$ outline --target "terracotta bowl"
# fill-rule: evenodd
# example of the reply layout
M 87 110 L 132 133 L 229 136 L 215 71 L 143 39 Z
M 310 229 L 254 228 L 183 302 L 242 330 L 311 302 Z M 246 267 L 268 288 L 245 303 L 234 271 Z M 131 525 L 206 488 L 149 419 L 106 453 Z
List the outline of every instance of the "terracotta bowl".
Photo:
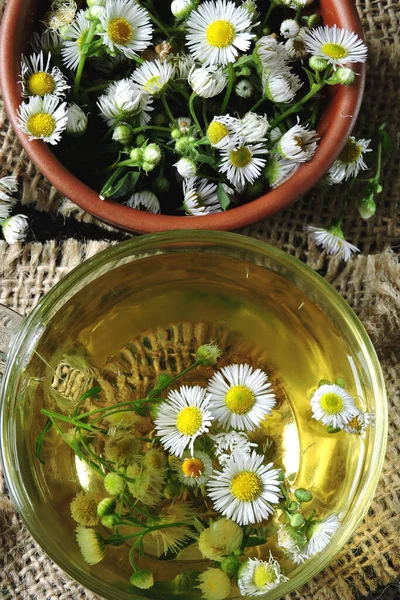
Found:
M 259 198 L 244 205 L 221 213 L 199 217 L 180 217 L 152 214 L 132 209 L 112 201 L 101 201 L 97 193 L 78 179 L 62 165 L 45 143 L 38 141 L 29 142 L 27 138 L 16 126 L 16 112 L 21 100 L 21 87 L 18 83 L 20 68 L 20 57 L 29 37 L 36 19 L 40 17 L 43 6 L 42 0 L 9 0 L 3 18 L 0 45 L 0 83 L 6 109 L 12 124 L 28 155 L 45 177 L 62 193 L 86 211 L 111 224 L 133 231 L 144 233 L 180 229 L 200 229 L 233 230 L 261 220 L 287 207 L 313 187 L 329 168 L 342 149 L 352 129 L 358 114 L 363 94 L 365 75 L 365 64 L 356 65 L 359 76 L 351 87 L 340 86 L 332 87 L 317 129 L 322 139 L 315 155 L 311 161 L 302 166 L 290 180 Z M 353 0 L 325 0 L 318 8 L 324 24 L 333 25 L 353 31 L 362 38 L 362 28 Z

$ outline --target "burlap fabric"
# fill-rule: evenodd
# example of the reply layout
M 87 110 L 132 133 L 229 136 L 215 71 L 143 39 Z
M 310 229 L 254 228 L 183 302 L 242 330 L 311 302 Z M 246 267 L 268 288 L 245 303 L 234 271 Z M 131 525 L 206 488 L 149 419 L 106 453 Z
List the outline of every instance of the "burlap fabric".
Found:
M 398 579 L 400 571 L 400 448 L 399 387 L 400 267 L 395 253 L 400 246 L 400 221 L 398 205 L 400 174 L 397 151 L 384 158 L 384 192 L 379 199 L 377 215 L 366 223 L 359 218 L 355 209 L 349 211 L 344 223 L 345 235 L 361 249 L 362 254 L 345 266 L 336 259 L 329 259 L 309 244 L 302 230 L 305 223 L 326 224 L 340 210 L 341 186 L 326 191 L 316 190 L 290 208 L 264 222 L 246 228 L 241 233 L 267 241 L 286 250 L 325 275 L 357 312 L 370 334 L 378 351 L 387 382 L 390 424 L 387 458 L 378 489 L 368 516 L 334 562 L 312 582 L 290 596 L 291 600 L 351 600 L 368 596 L 370 600 L 400 598 Z M 0 101 L 0 174 L 17 174 L 23 183 L 21 202 L 27 212 L 34 211 L 33 238 L 44 239 L 40 224 L 47 216 L 37 212 L 64 216 L 66 226 L 73 221 L 78 238 L 86 233 L 85 224 L 89 223 L 97 236 L 109 240 L 79 242 L 75 240 L 35 242 L 9 247 L 0 241 L 0 302 L 23 314 L 28 314 L 42 296 L 63 276 L 86 258 L 107 247 L 118 234 L 75 207 L 58 193 L 38 172 L 26 156 L 16 139 Z M 387 120 L 395 149 L 399 149 L 400 113 L 399 60 L 400 56 L 400 4 L 389 0 L 357 1 L 370 51 L 366 93 L 357 129 L 358 136 L 372 137 L 378 125 Z M 8 497 L 0 475 L 0 597 L 9 600 L 95 600 L 95 596 L 68 578 L 43 553 L 23 527 Z M 60 218 L 55 220 L 53 238 L 63 237 L 63 228 L 57 229 Z M 0 0 L 0 11 L 4 6 L 4 0 Z

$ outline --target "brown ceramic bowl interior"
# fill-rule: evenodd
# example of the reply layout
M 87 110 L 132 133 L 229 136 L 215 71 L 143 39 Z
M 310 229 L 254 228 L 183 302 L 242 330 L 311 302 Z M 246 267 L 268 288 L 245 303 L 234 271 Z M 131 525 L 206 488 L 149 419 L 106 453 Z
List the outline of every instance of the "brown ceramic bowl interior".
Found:
M 336 86 L 330 89 L 329 99 L 318 126 L 318 132 L 322 139 L 315 155 L 311 161 L 303 165 L 290 180 L 259 198 L 244 205 L 221 213 L 199 217 L 180 217 L 152 214 L 132 209 L 112 201 L 101 201 L 97 193 L 79 180 L 61 164 L 46 144 L 40 141 L 29 142 L 27 138 L 18 128 L 16 122 L 16 112 L 21 100 L 21 88 L 18 82 L 21 52 L 25 47 L 34 23 L 43 9 L 43 2 L 39 0 L 9 0 L 3 18 L 0 45 L 0 83 L 7 113 L 27 153 L 44 176 L 61 192 L 86 211 L 111 224 L 133 231 L 146 233 L 168 230 L 194 228 L 202 229 L 233 230 L 258 221 L 288 206 L 311 189 L 326 172 L 342 149 L 358 115 L 363 93 L 365 74 L 365 64 L 356 64 L 358 76 L 352 86 Z M 324 0 L 318 8 L 324 24 L 331 25 L 336 23 L 339 27 L 351 30 L 362 38 L 361 24 L 356 11 L 354 0 Z

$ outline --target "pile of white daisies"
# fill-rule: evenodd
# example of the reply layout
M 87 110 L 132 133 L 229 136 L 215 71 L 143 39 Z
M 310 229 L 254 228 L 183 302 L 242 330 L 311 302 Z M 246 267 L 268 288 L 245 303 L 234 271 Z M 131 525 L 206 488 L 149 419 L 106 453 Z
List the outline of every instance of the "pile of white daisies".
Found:
M 24 215 L 21 214 L 11 215 L 18 201 L 14 194 L 18 191 L 19 184 L 17 178 L 13 176 L 6 176 L 0 179 L 0 226 L 4 239 L 10 244 L 22 241 L 24 240 L 28 229 L 28 218 Z
M 104 559 L 108 546 L 131 542 L 129 558 L 133 571 L 130 581 L 133 586 L 146 590 L 155 584 L 152 572 L 140 566 L 140 557 L 145 553 L 153 556 L 182 559 L 207 559 L 215 563 L 196 578 L 204 600 L 223 600 L 234 593 L 236 584 L 242 595 L 262 595 L 287 580 L 293 565 L 303 564 L 325 548 L 340 525 L 339 516 L 332 513 L 319 520 L 314 510 L 305 516 L 303 505 L 313 500 L 313 493 L 302 488 L 294 489 L 286 482 L 283 471 L 265 458 L 265 438 L 260 428 L 276 406 L 277 401 L 267 374 L 247 364 L 230 364 L 216 371 L 205 387 L 184 385 L 173 387 L 181 376 L 198 367 L 215 365 L 221 355 L 218 347 L 208 343 L 197 350 L 196 360 L 188 369 L 172 378 L 165 374 L 160 375 L 146 398 L 120 402 L 102 403 L 102 387 L 91 388 L 78 402 L 72 418 L 64 414 L 42 409 L 48 420 L 44 432 L 59 419 L 71 427 L 63 438 L 86 464 L 103 476 L 104 493 L 79 492 L 71 501 L 71 515 L 77 523 L 76 538 L 85 561 L 93 565 Z M 341 431 L 362 436 L 374 416 L 359 409 L 340 378 L 333 383 L 322 380 L 311 397 L 312 416 L 328 427 L 328 435 Z M 272 553 L 262 559 L 262 547 L 267 540 L 285 559 L 284 567 Z M 43 433 L 38 437 L 37 448 L 43 446 Z M 172 385 L 165 399 L 161 393 Z
M 352 85 L 355 75 L 349 64 L 366 61 L 367 48 L 355 34 L 336 27 L 320 26 L 317 14 L 302 15 L 302 9 L 310 0 L 274 0 L 269 6 L 259 0 L 173 0 L 87 0 L 87 5 L 69 0 L 54 0 L 45 16 L 45 29 L 32 39 L 33 54 L 22 58 L 21 81 L 24 100 L 19 110 L 19 125 L 29 138 L 63 146 L 62 155 L 79 176 L 98 186 L 101 199 L 111 198 L 123 201 L 130 207 L 155 213 L 201 215 L 216 213 L 256 197 L 284 182 L 316 154 L 319 138 L 315 129 L 321 106 L 321 90 L 327 85 Z M 329 172 L 327 180 L 332 185 L 353 176 L 366 167 L 363 157 L 370 141 L 352 138 Z M 88 139 L 78 145 L 75 137 L 84 135 Z

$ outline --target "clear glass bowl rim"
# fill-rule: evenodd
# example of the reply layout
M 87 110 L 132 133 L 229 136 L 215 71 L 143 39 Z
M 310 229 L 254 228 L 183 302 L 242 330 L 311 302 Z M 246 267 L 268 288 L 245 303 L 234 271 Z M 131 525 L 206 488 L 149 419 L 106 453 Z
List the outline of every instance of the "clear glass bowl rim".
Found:
M 117 590 L 110 584 L 98 581 L 95 576 L 78 569 L 52 548 L 51 539 L 44 523 L 36 517 L 34 509 L 24 493 L 23 481 L 19 477 L 13 438 L 12 414 L 16 404 L 20 368 L 24 358 L 36 344 L 34 331 L 53 316 L 71 296 L 98 276 L 121 264 L 143 258 L 148 253 L 164 253 L 173 247 L 179 251 L 192 251 L 205 246 L 227 250 L 231 249 L 236 253 L 251 253 L 262 256 L 273 262 L 277 273 L 282 275 L 282 271 L 291 272 L 301 279 L 302 289 L 311 287 L 324 294 L 331 309 L 358 341 L 370 366 L 376 403 L 376 432 L 373 450 L 363 472 L 364 480 L 356 495 L 358 502 L 351 515 L 347 514 L 341 526 L 330 544 L 317 556 L 303 565 L 290 580 L 263 596 L 269 600 L 276 600 L 293 591 L 314 577 L 329 564 L 349 539 L 368 510 L 378 483 L 386 452 L 388 422 L 386 390 L 382 371 L 374 348 L 363 326 L 354 312 L 336 290 L 316 272 L 296 258 L 277 248 L 256 239 L 234 233 L 193 230 L 179 230 L 147 235 L 120 243 L 105 250 L 77 266 L 46 294 L 33 311 L 24 321 L 11 347 L 1 390 L 0 419 L 1 445 L 5 477 L 11 497 L 22 519 L 32 536 L 53 561 L 78 583 L 105 598 L 123 600 L 140 600 L 146 597 Z

